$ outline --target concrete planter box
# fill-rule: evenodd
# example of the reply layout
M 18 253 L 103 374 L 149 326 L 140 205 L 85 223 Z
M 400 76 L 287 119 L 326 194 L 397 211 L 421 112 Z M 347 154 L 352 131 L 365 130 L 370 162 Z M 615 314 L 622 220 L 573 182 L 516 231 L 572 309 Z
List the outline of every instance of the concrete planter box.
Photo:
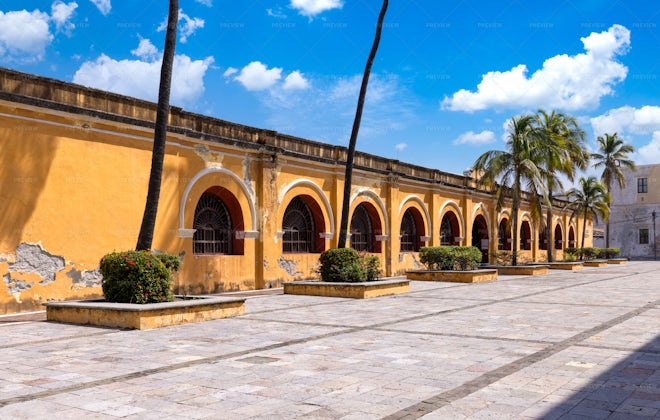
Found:
M 102 300 L 86 301 L 74 301 L 54 302 L 45 304 L 47 320 L 52 321 L 86 325 L 104 326 L 143 330 L 195 322 L 200 322 L 243 315 L 245 311 L 245 299 L 201 296 L 192 296 L 187 299 L 172 302 L 141 304 L 113 303 Z
M 607 262 L 608 264 L 612 264 L 619 265 L 626 264 L 628 260 L 625 258 L 615 258 L 613 259 L 608 259 Z
M 549 265 L 521 265 L 519 266 L 499 266 L 493 267 L 497 269 L 498 275 L 530 275 L 532 276 L 548 274 L 549 270 Z
M 498 269 L 480 269 L 478 270 L 459 271 L 439 270 L 418 270 L 406 272 L 407 279 L 411 280 L 426 281 L 457 282 L 464 283 L 471 283 L 491 281 L 497 280 L 498 273 Z
M 561 262 L 557 262 L 547 263 L 550 269 L 566 270 L 570 270 L 575 271 L 583 269 L 584 264 L 582 263 L 584 262 L 572 262 L 565 261 Z
M 608 265 L 608 260 L 586 260 L 588 261 L 584 261 L 584 266 L 587 267 L 604 267 Z
M 284 294 L 303 295 L 363 299 L 391 295 L 400 294 L 409 292 L 409 280 L 383 280 L 377 281 L 354 283 L 328 282 L 316 281 L 302 281 L 286 282 L 282 285 Z

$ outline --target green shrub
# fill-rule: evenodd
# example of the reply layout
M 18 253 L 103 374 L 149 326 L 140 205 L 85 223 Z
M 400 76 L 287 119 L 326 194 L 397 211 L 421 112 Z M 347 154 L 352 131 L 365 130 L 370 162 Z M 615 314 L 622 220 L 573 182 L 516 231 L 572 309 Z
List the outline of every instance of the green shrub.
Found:
M 477 269 L 481 263 L 482 255 L 481 251 L 477 248 L 472 246 L 441 246 L 439 247 L 422 247 L 420 250 L 420 261 L 430 270 L 455 270 L 464 271 Z
M 598 258 L 600 252 L 598 248 L 588 247 L 586 247 L 582 249 L 582 253 L 585 259 L 590 260 Z
M 617 258 L 620 254 L 620 248 L 603 248 L 605 249 L 601 249 L 601 254 L 600 258 L 610 259 L 613 258 Z
M 378 257 L 374 256 L 364 256 L 362 260 L 363 269 L 364 269 L 366 277 L 366 281 L 373 281 L 377 280 L 380 276 L 380 261 Z
M 571 254 L 575 256 L 579 253 L 579 249 L 574 247 L 567 247 L 564 251 L 565 255 L 566 253 Z
M 328 249 L 321 254 L 319 261 L 320 265 L 318 270 L 322 281 L 329 282 L 356 282 L 373 281 L 378 279 L 380 275 L 379 267 L 380 263 L 378 257 L 365 255 L 361 256 L 357 251 L 351 248 Z
M 172 283 L 171 273 L 179 269 L 178 257 L 165 254 L 154 255 L 146 251 L 123 251 L 105 255 L 100 262 L 100 271 L 103 277 L 102 288 L 106 300 L 111 302 L 130 303 L 137 303 L 141 304 L 170 301 L 173 297 L 171 289 Z

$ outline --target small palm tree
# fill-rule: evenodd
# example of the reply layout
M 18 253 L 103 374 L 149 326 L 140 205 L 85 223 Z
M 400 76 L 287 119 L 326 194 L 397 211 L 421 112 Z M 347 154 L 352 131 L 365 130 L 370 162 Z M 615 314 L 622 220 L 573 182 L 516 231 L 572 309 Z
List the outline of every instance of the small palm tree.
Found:
M 579 126 L 574 116 L 553 111 L 549 114 L 540 109 L 535 117 L 535 124 L 539 135 L 543 140 L 537 150 L 540 154 L 540 159 L 545 169 L 545 179 L 548 195 L 548 202 L 546 220 L 548 244 L 547 251 L 548 263 L 553 261 L 554 230 L 552 228 L 553 210 L 552 203 L 553 193 L 564 189 L 559 175 L 565 175 L 572 183 L 577 169 L 586 170 L 590 156 L 585 147 L 585 133 Z
M 567 197 L 570 202 L 567 207 L 572 212 L 571 219 L 583 216 L 583 228 L 582 232 L 581 249 L 585 246 L 586 226 L 588 215 L 597 223 L 599 216 L 606 220 L 609 216 L 609 195 L 604 185 L 596 180 L 593 176 L 588 178 L 580 177 L 579 184 L 579 188 L 573 188 L 568 192 Z M 580 253 L 580 259 L 582 259 L 582 253 Z
M 608 134 L 597 137 L 599 148 L 599 153 L 594 153 L 590 156 L 595 160 L 595 168 L 603 167 L 603 171 L 601 176 L 601 180 L 604 184 L 608 193 L 611 193 L 612 182 L 617 182 L 620 188 L 625 187 L 625 180 L 620 167 L 626 167 L 634 171 L 635 167 L 634 162 L 628 158 L 628 154 L 634 152 L 633 146 L 624 144 L 623 140 L 618 137 L 617 132 L 612 135 Z M 609 220 L 606 224 L 606 248 L 610 248 Z
M 170 0 L 168 19 L 161 69 L 158 98 L 151 166 L 145 209 L 136 247 L 137 250 L 151 250 L 158 207 L 166 145 L 167 127 L 170 105 L 169 105 L 172 75 L 173 71 L 173 61 L 176 43 L 176 36 L 178 20 L 178 0 Z
M 513 234 L 512 245 L 512 265 L 517 265 L 518 235 L 518 215 L 520 206 L 521 196 L 524 190 L 531 192 L 532 200 L 539 195 L 547 201 L 547 193 L 544 184 L 544 171 L 539 165 L 537 149 L 541 140 L 534 128 L 534 116 L 525 115 L 512 118 L 506 145 L 507 151 L 492 150 L 484 153 L 474 162 L 473 169 L 482 175 L 479 180 L 480 184 L 496 188 L 497 210 L 501 210 L 506 198 L 510 198 L 512 202 L 511 212 Z M 532 208 L 537 208 L 533 202 Z
M 338 244 L 338 248 L 344 248 L 346 243 L 348 224 L 348 215 L 350 204 L 350 194 L 352 183 L 352 170 L 357 138 L 360 126 L 362 114 L 371 68 L 379 45 L 384 18 L 388 7 L 388 0 L 383 0 L 382 7 L 378 19 L 373 45 L 364 70 L 362 82 L 359 94 L 355 117 L 349 144 L 346 166 L 342 208 Z

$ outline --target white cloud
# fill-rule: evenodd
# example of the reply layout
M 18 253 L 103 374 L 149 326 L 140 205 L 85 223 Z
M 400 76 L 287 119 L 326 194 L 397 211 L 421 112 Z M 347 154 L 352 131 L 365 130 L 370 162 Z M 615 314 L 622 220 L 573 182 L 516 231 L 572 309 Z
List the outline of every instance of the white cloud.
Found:
M 266 9 L 268 16 L 273 17 L 279 19 L 286 19 L 287 15 L 283 12 L 281 8 L 273 9 L 268 8 L 270 9 Z
M 139 44 L 136 49 L 131 51 L 131 55 L 132 54 L 147 61 L 153 61 L 157 59 L 160 54 L 157 48 L 152 44 L 150 40 L 146 39 L 141 39 Z
M 50 17 L 46 13 L 36 10 L 29 12 L 24 10 L 20 11 L 12 11 L 4 13 L 0 10 L 0 58 L 8 61 L 31 62 L 41 61 L 44 56 L 46 48 L 52 40 L 53 36 L 49 30 L 49 23 Z
M 140 44 L 137 49 L 132 52 L 143 60 L 115 60 L 103 54 L 94 61 L 84 62 L 74 75 L 73 82 L 105 90 L 153 101 L 157 100 L 161 63 L 161 52 L 156 59 L 147 40 L 141 40 Z M 171 102 L 179 105 L 192 103 L 202 95 L 205 89 L 203 79 L 208 68 L 214 61 L 213 57 L 208 57 L 203 60 L 193 60 L 185 55 L 176 55 L 174 59 L 171 93 Z M 150 59 L 144 59 L 151 55 Z
M 237 73 L 238 73 L 238 69 L 237 69 L 233 67 L 228 67 L 224 73 L 223 74 L 224 77 L 229 77 Z
M 309 17 L 310 19 L 319 14 L 328 10 L 337 9 L 343 7 L 343 2 L 340 0 L 291 0 L 290 6 L 298 11 L 301 15 Z
M 206 6 L 211 7 L 212 7 L 212 0 L 194 0 L 197 2 Z
M 192 18 L 185 14 L 182 9 L 179 9 L 179 14 L 178 18 L 179 22 L 178 29 L 179 41 L 182 43 L 186 43 L 189 37 L 194 34 L 196 30 L 204 27 L 205 21 L 200 18 Z M 166 30 L 167 26 L 167 18 L 160 24 L 160 25 L 157 29 L 158 32 Z
M 640 147 L 637 151 L 635 158 L 635 163 L 639 165 L 648 164 L 656 164 L 660 163 L 660 131 L 655 131 L 650 142 L 644 146 Z
M 300 72 L 296 70 L 289 74 L 286 78 L 283 87 L 284 90 L 303 90 L 309 88 L 309 82 Z
M 265 65 L 258 61 L 254 61 L 242 68 L 239 75 L 235 79 L 243 85 L 248 90 L 254 91 L 266 89 L 272 87 L 275 83 L 281 79 L 282 68 L 276 68 L 268 69 Z
M 106 15 L 110 12 L 111 8 L 111 0 L 90 0 L 98 9 L 104 16 Z
M 406 149 L 408 145 L 405 143 L 399 143 L 395 145 L 395 150 L 398 152 L 400 152 Z
M 624 80 L 628 69 L 616 60 L 616 56 L 625 54 L 630 46 L 630 30 L 620 25 L 614 25 L 606 31 L 599 33 L 593 33 L 581 39 L 586 52 L 571 56 L 564 54 L 552 57 L 543 62 L 543 67 L 527 77 L 528 70 L 526 64 L 520 64 L 507 71 L 492 71 L 484 75 L 475 92 L 463 89 L 456 92 L 450 97 L 445 97 L 441 104 L 442 109 L 471 112 L 491 108 L 536 108 L 575 110 L 598 107 L 601 97 L 613 93 L 612 86 Z
M 70 20 L 75 10 L 78 6 L 76 2 L 71 2 L 67 4 L 61 1 L 55 1 L 51 7 L 51 18 L 55 25 L 57 30 L 69 35 L 75 26 Z
M 494 142 L 495 140 L 495 133 L 489 130 L 485 130 L 480 133 L 474 133 L 473 131 L 469 131 L 461 135 L 452 142 L 453 145 L 461 145 L 465 144 L 476 145 L 482 145 Z
M 628 106 L 613 109 L 602 115 L 590 119 L 590 121 L 596 136 L 600 136 L 606 133 L 611 134 L 616 133 L 623 134 L 627 132 L 638 134 L 647 134 L 660 129 L 660 106 L 644 106 L 641 108 L 635 108 Z

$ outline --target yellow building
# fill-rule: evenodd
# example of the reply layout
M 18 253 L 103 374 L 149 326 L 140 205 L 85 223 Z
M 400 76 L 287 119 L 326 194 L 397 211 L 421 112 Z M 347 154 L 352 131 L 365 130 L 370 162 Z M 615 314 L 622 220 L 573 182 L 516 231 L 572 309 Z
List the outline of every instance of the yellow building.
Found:
M 154 103 L 0 68 L 0 183 L 1 189 L 0 262 L 0 314 L 40 309 L 44 301 L 101 297 L 99 259 L 107 253 L 135 247 L 147 191 L 156 107 Z M 208 293 L 277 287 L 283 282 L 314 277 L 320 252 L 337 245 L 346 149 L 198 115 L 172 107 L 160 202 L 153 249 L 180 255 L 183 262 L 175 284 L 178 293 Z M 419 267 L 419 246 L 448 244 L 480 246 L 486 263 L 497 249 L 511 249 L 510 210 L 496 211 L 493 193 L 477 187 L 474 179 L 358 152 L 356 158 L 350 210 L 351 247 L 379 256 L 386 277 Z M 543 238 L 527 207 L 522 209 L 519 220 L 522 255 L 529 260 L 542 260 L 545 255 Z M 558 208 L 554 224 L 557 254 L 574 240 L 583 228 Z

